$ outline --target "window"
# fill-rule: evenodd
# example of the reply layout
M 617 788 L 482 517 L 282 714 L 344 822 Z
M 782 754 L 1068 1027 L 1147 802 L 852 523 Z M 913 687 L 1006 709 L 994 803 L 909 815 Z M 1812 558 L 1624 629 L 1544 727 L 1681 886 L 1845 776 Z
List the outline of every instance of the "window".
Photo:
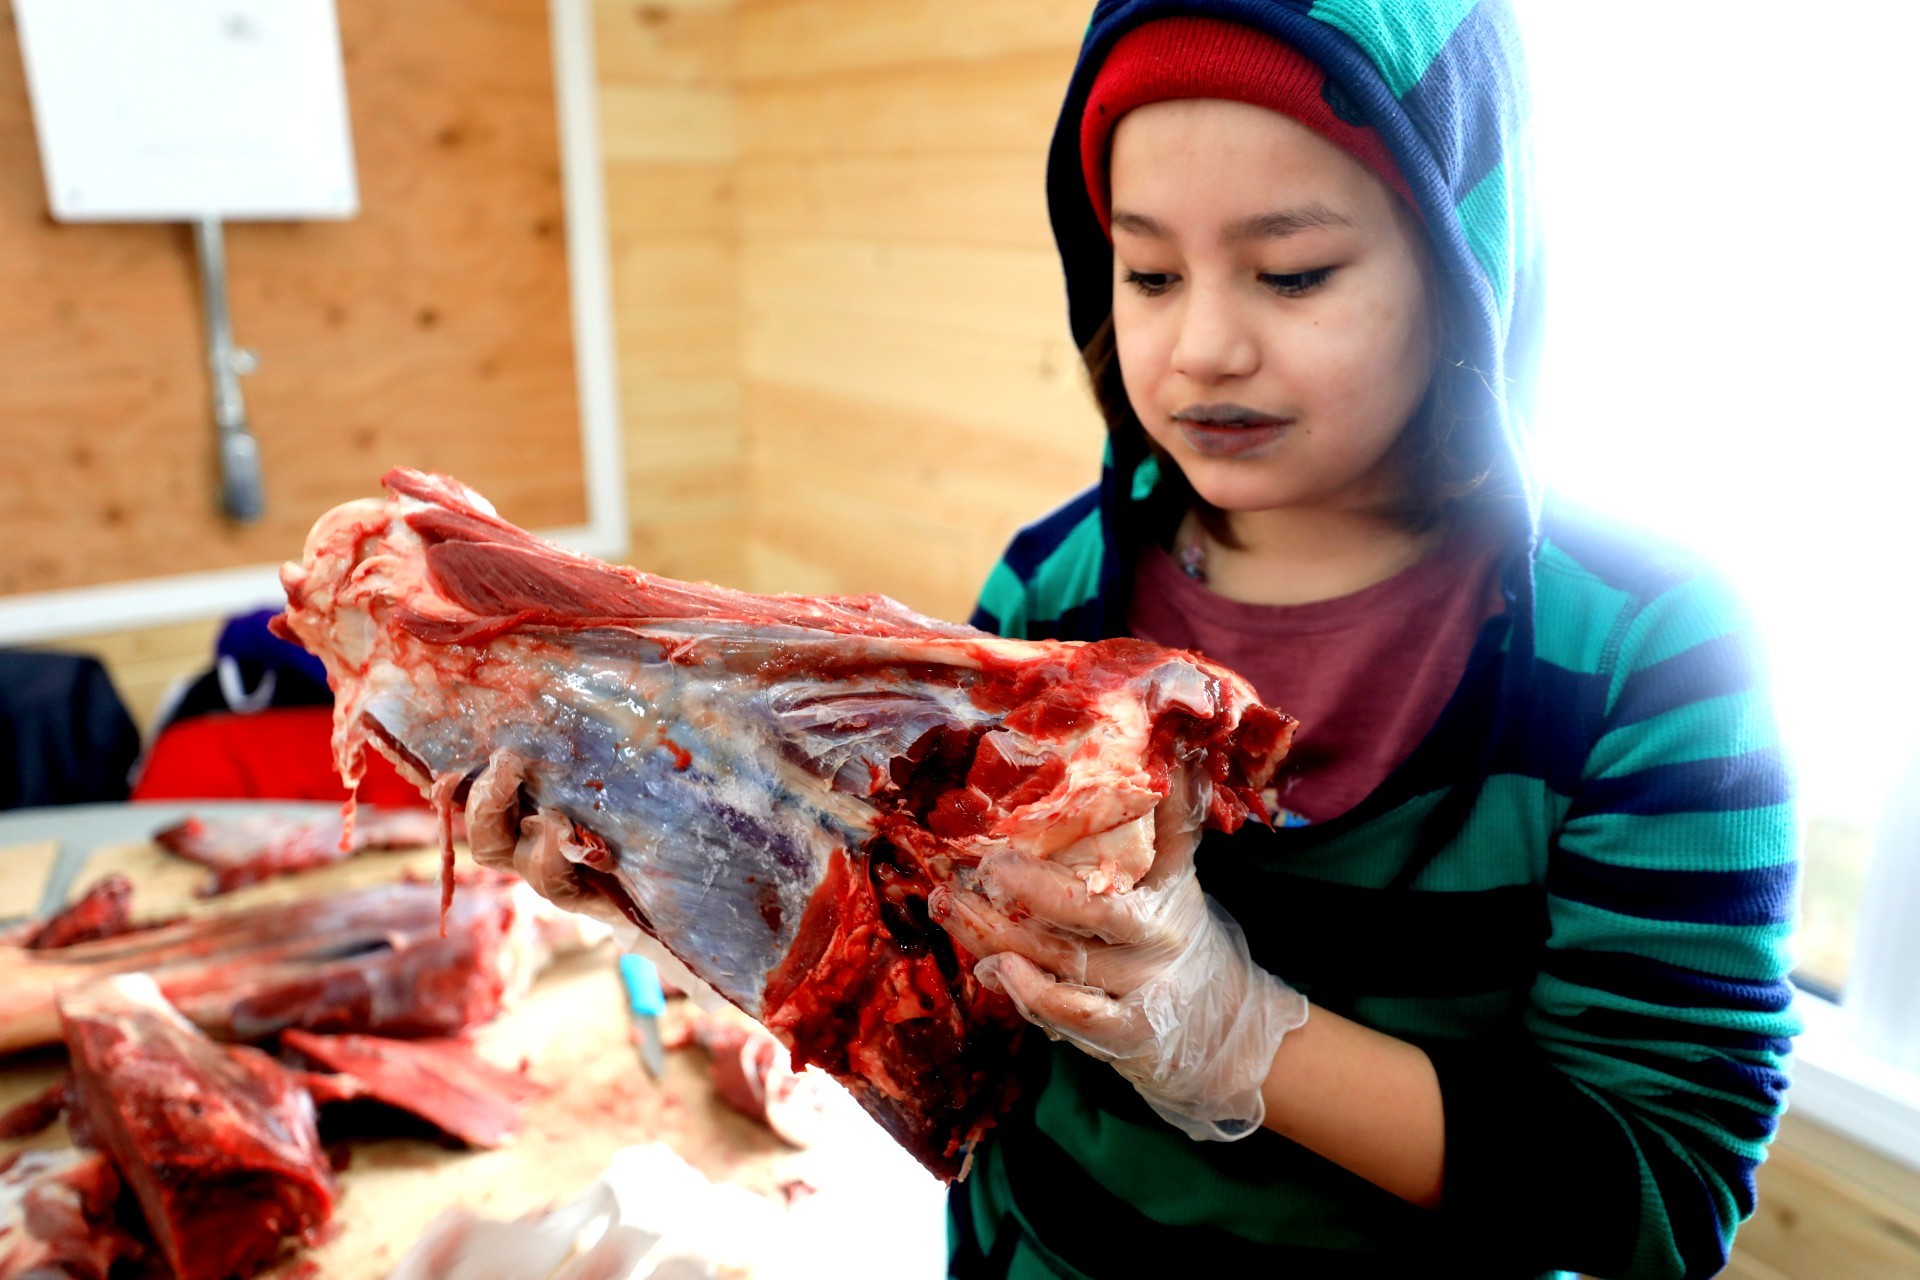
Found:
M 1866 892 L 1909 895 L 1897 908 L 1920 926 L 1920 874 L 1903 873 L 1920 855 L 1920 808 L 1906 846 L 1892 840 L 1888 800 L 1920 781 L 1920 596 L 1920 325 L 1920 253 L 1909 161 L 1915 145 L 1906 60 L 1920 30 L 1912 5 L 1866 4 L 1839 14 L 1777 0 L 1682 0 L 1634 15 L 1547 0 L 1515 0 L 1533 69 L 1541 205 L 1547 246 L 1548 338 L 1539 442 L 1547 482 L 1576 498 L 1707 552 L 1727 570 L 1756 616 L 1770 651 L 1777 708 L 1800 781 L 1806 819 L 1799 978 L 1807 991 L 1843 1002 L 1865 965 L 1920 967 L 1892 944 L 1855 954 Z M 1871 983 L 1920 981 L 1920 972 L 1885 973 Z

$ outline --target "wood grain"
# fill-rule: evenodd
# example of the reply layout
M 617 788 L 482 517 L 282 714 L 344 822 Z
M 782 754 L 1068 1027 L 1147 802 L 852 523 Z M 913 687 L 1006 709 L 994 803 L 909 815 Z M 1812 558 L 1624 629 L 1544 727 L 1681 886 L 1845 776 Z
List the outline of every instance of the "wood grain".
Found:
M 1920 1275 L 1920 1172 L 1867 1150 L 1815 1123 L 1790 1114 L 1785 1118 L 1769 1156 L 1758 1173 L 1759 1200 L 1755 1216 L 1740 1229 L 1729 1275 L 1751 1275 L 1760 1280 L 1877 1280 L 1881 1277 Z
M 742 156 L 784 158 L 864 154 L 917 155 L 945 152 L 965 154 L 1023 152 L 1043 156 L 1074 61 L 1072 49 L 1017 53 L 981 61 L 860 71 L 806 80 L 743 85 L 739 91 L 739 139 Z
M 532 526 L 578 524 L 585 519 L 551 60 L 544 0 L 418 0 L 405 6 L 341 0 L 339 14 L 364 211 L 349 222 L 233 225 L 227 235 L 236 335 L 260 352 L 261 368 L 244 386 L 264 460 L 269 511 L 258 525 L 240 529 L 219 516 L 195 264 L 186 230 L 173 226 L 55 225 L 47 216 L 10 6 L 0 0 L 0 152 L 16 161 L 0 168 L 0 349 L 8 353 L 0 398 L 0 518 L 0 595 L 276 561 L 296 553 L 313 518 L 335 503 L 376 491 L 379 474 L 396 462 L 459 473 Z
M 736 71 L 742 84 L 843 74 L 877 68 L 995 61 L 1034 50 L 1066 56 L 1069 68 L 1092 9 L 1088 0 L 968 0 L 963 5 L 944 0 L 741 0 Z
M 799 158 L 763 155 L 746 156 L 739 166 L 741 226 L 749 242 L 767 236 L 806 234 L 853 237 L 870 241 L 919 241 L 944 246 L 978 245 L 1024 249 L 1038 249 L 1052 244 L 1044 194 L 1045 155 L 1035 149 L 1000 153 L 964 154 L 948 152 L 883 156 L 827 155 Z

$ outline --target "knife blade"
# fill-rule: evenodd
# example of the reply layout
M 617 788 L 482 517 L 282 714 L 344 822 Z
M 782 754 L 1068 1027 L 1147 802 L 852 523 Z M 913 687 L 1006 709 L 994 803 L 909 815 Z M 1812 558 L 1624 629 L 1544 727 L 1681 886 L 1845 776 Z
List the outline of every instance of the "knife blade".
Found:
M 659 1026 L 659 1017 L 665 1010 L 665 999 L 657 969 L 651 960 L 636 954 L 623 954 L 619 959 L 619 970 L 626 997 L 641 1061 L 654 1080 L 663 1078 L 665 1067 L 664 1049 Z

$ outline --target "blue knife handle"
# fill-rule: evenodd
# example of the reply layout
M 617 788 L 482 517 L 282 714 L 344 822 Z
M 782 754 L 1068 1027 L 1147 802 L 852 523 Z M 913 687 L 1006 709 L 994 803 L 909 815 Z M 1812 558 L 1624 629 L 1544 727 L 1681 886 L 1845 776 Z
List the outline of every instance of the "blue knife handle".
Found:
M 627 996 L 630 1012 L 637 1017 L 657 1017 L 665 1012 L 665 1000 L 657 969 L 651 960 L 636 954 L 623 954 L 619 959 L 619 971 Z

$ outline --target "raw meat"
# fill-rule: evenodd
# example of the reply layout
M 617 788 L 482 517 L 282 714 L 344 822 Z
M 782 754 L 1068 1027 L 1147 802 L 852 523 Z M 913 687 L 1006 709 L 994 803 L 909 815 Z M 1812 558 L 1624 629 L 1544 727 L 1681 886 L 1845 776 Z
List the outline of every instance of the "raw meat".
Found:
M 0 1280 L 105 1280 L 116 1261 L 138 1257 L 143 1248 L 114 1221 L 114 1206 L 122 1186 L 109 1160 L 99 1153 L 66 1149 L 26 1150 L 0 1160 Z
M 73 1080 L 71 1074 L 65 1074 L 40 1092 L 16 1104 L 0 1114 L 0 1139 L 18 1139 L 42 1132 L 51 1126 L 71 1103 Z
M 209 868 L 211 874 L 199 894 L 214 897 L 275 876 L 290 874 L 339 862 L 365 850 L 399 850 L 433 845 L 441 839 L 439 825 L 433 814 L 418 810 L 376 809 L 370 806 L 359 808 L 349 829 L 342 819 L 303 821 L 272 815 L 243 818 L 190 818 L 156 833 L 153 840 L 175 855 Z
M 762 1028 L 743 1026 L 731 1017 L 705 1016 L 694 1022 L 691 1035 L 710 1055 L 709 1075 L 720 1098 L 740 1113 L 767 1126 L 770 1131 L 794 1147 L 806 1148 L 816 1140 L 823 1126 L 831 1085 L 826 1076 L 813 1070 L 795 1072 L 787 1048 Z
M 151 978 L 138 974 L 119 977 L 66 994 L 60 1001 L 60 1014 L 76 1074 L 78 1101 L 94 1134 L 134 1191 L 160 1251 L 178 1280 L 223 1280 L 253 1274 L 279 1256 L 288 1237 L 311 1243 L 331 1217 L 335 1190 L 329 1162 L 318 1140 L 313 1101 L 286 1069 L 258 1049 L 213 1043 L 168 1004 Z
M 310 533 L 302 562 L 282 569 L 289 607 L 275 627 L 324 659 L 335 691 L 336 764 L 351 787 L 371 742 L 448 812 L 463 798 L 475 857 L 528 869 L 552 898 L 616 907 L 792 1048 L 796 1063 L 824 1066 L 927 1168 L 948 1179 L 962 1173 L 968 1146 L 1012 1097 L 1011 1057 L 1024 1025 L 1004 998 L 975 984 L 970 958 L 927 918 L 926 895 L 997 849 L 1069 861 L 1095 892 L 1126 889 L 1152 865 L 1155 810 L 1169 796 L 1229 831 L 1245 820 L 1292 737 L 1293 721 L 1259 704 L 1247 682 L 1207 660 L 1127 639 L 1088 644 L 1014 642 L 922 617 L 883 597 L 767 597 L 654 577 L 566 552 L 499 519 L 484 499 L 452 479 L 396 469 L 385 478 L 391 496 L 335 508 Z
M 337 1074 L 326 1081 L 323 1101 L 368 1098 L 416 1115 L 470 1146 L 489 1148 L 501 1146 L 517 1130 L 524 1104 L 544 1091 L 523 1074 L 492 1066 L 460 1041 L 443 1039 L 404 1041 L 365 1035 L 319 1035 L 289 1029 L 281 1038 L 282 1047 Z
M 264 1039 L 288 1027 L 412 1036 L 448 1035 L 493 1017 L 508 989 L 526 979 L 539 958 L 523 887 L 490 872 L 471 880 L 455 906 L 446 937 L 440 936 L 439 889 L 425 883 L 396 883 L 192 918 L 106 940 L 81 943 L 56 950 L 0 952 L 0 1054 L 55 1041 L 61 1037 L 54 1005 L 59 993 L 113 974 L 146 971 L 189 1019 L 219 1039 L 241 1041 Z
M 125 874 L 115 873 L 104 877 L 68 908 L 41 923 L 18 944 L 29 950 L 48 950 L 120 936 L 133 930 L 130 917 L 131 885 Z

